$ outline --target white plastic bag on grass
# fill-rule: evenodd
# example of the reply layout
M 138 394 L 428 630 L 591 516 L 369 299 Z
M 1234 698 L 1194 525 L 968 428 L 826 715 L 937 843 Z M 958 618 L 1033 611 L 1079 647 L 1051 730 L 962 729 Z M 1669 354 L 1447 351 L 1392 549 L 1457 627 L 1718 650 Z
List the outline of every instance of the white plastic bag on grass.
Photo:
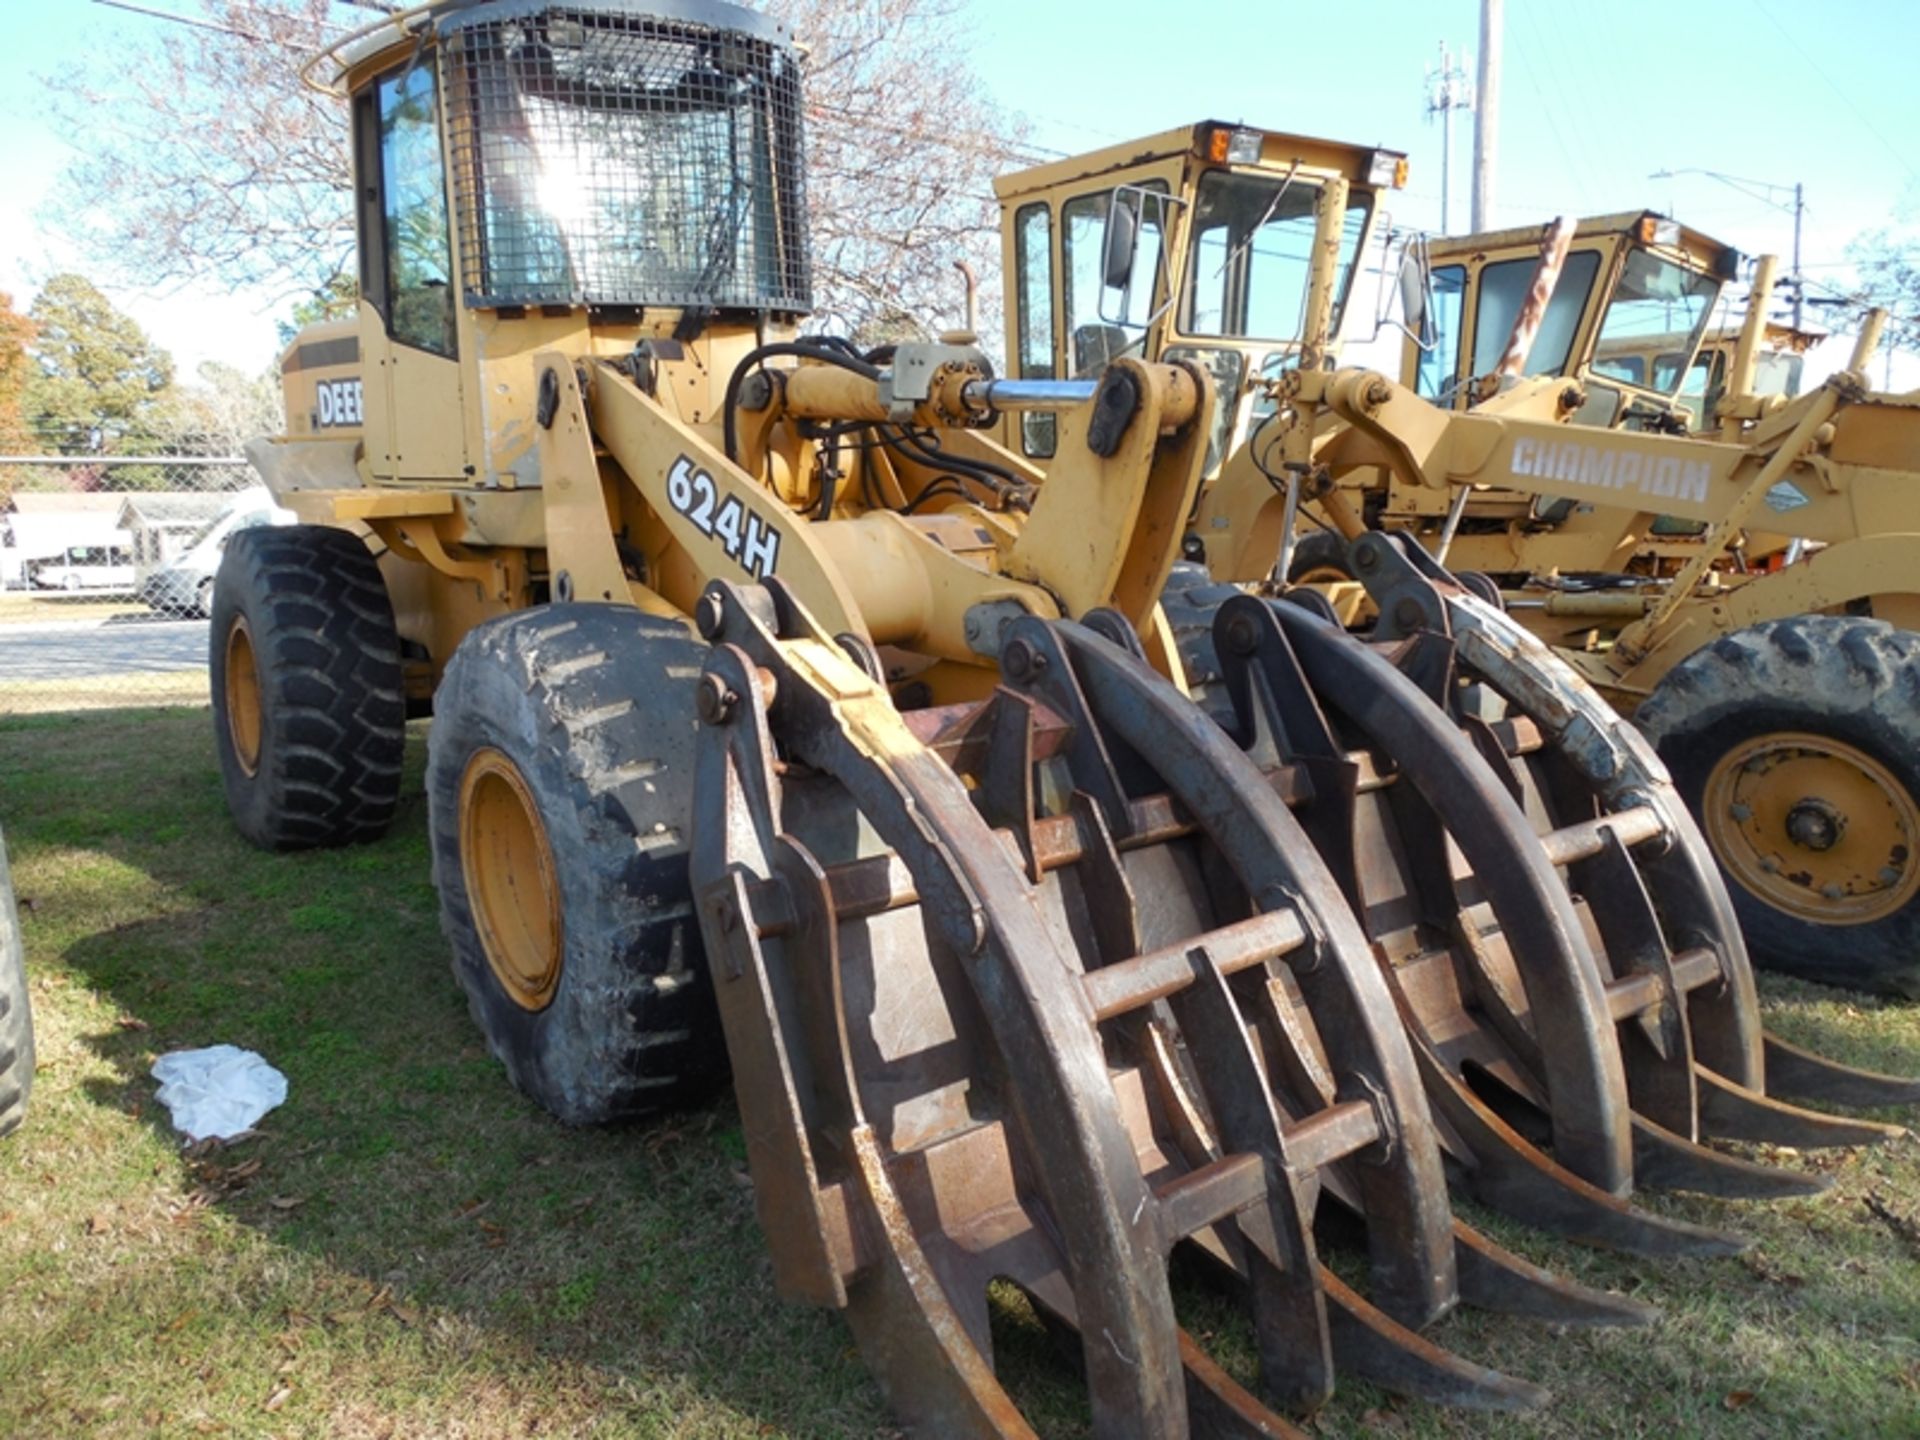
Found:
M 175 1128 L 195 1141 L 211 1138 L 228 1139 L 251 1129 L 267 1112 L 285 1102 L 288 1092 L 287 1078 L 256 1053 L 228 1044 L 171 1052 L 156 1059 L 150 1073 L 161 1082 L 156 1098 L 169 1109 Z

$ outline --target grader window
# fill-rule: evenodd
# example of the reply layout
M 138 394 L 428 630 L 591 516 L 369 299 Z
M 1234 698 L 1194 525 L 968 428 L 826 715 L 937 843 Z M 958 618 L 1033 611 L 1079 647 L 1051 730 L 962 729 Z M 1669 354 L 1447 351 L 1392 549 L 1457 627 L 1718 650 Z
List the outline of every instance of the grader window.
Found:
M 446 50 L 451 156 L 469 303 L 487 307 L 536 304 L 733 309 L 801 313 L 810 308 L 805 238 L 798 62 L 790 49 L 770 37 L 695 21 L 622 11 L 544 10 L 535 16 L 487 19 L 492 7 L 452 31 Z
M 1431 297 L 1428 320 L 1433 343 L 1431 348 L 1420 353 L 1416 373 L 1416 392 L 1424 398 L 1448 402 L 1458 382 L 1457 369 L 1461 340 L 1463 300 L 1466 280 L 1465 267 L 1453 265 L 1434 268 L 1431 272 Z
M 1202 177 L 1197 193 L 1182 331 L 1187 334 L 1295 340 L 1302 331 L 1319 186 L 1285 177 L 1212 171 Z M 1358 246 L 1366 225 L 1372 198 L 1358 191 L 1352 194 L 1344 221 L 1335 294 L 1334 329 L 1337 334 Z
M 1476 305 L 1471 375 L 1491 375 L 1499 366 L 1538 267 L 1538 258 L 1532 256 L 1485 265 L 1480 272 Z M 1585 248 L 1568 253 L 1522 371 L 1528 376 L 1564 373 L 1600 261 L 1600 251 Z
M 1721 287 L 1721 281 L 1646 250 L 1629 251 L 1617 289 L 1609 302 L 1600 331 L 1596 356 L 1617 356 L 1668 348 L 1693 352 L 1710 318 Z

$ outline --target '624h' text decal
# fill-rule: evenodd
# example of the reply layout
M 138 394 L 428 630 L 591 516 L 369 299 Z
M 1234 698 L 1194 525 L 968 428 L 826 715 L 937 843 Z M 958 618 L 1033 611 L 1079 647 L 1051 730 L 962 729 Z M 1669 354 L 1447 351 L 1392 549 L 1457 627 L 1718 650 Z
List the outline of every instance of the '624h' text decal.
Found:
M 705 535 L 719 542 L 727 555 L 759 580 L 776 571 L 781 532 L 735 496 L 720 496 L 712 476 L 682 454 L 674 461 L 667 474 L 668 502 Z

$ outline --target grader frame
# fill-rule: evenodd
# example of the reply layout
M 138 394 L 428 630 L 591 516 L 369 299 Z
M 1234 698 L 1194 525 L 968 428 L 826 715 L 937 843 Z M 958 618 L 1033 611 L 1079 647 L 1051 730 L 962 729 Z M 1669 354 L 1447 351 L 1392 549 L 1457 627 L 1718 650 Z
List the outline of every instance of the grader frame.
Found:
M 1725 898 L 1661 775 L 1562 669 L 1433 573 L 1399 580 L 1424 629 L 1373 648 L 1304 612 L 1238 597 L 1182 632 L 1176 566 L 1220 404 L 1210 364 L 1103 354 L 1097 375 L 995 378 L 969 336 L 873 351 L 797 334 L 805 293 L 796 57 L 788 36 L 753 14 L 705 0 L 440 3 L 383 20 L 336 48 L 321 74 L 351 97 L 362 208 L 362 306 L 354 324 L 303 333 L 285 357 L 290 433 L 252 449 L 273 490 L 308 523 L 236 537 L 221 569 L 212 618 L 216 743 L 236 820 L 265 845 L 339 843 L 378 831 L 396 800 L 405 701 L 434 704 L 427 779 L 436 886 L 457 975 L 492 1048 L 531 1097 L 576 1124 L 686 1102 L 730 1065 L 777 1282 L 788 1295 L 842 1309 L 896 1410 L 928 1435 L 1031 1435 L 993 1369 L 988 1284 L 1009 1279 L 1078 1340 L 1097 1435 L 1284 1435 L 1348 1373 L 1443 1403 L 1524 1408 L 1543 1391 L 1450 1354 L 1425 1333 L 1463 1302 L 1569 1324 L 1645 1324 L 1649 1309 L 1539 1271 L 1450 1214 L 1449 1183 L 1563 1234 L 1643 1254 L 1725 1253 L 1739 1240 L 1636 1210 L 1636 1182 L 1750 1195 L 1802 1193 L 1821 1182 L 1715 1151 L 1713 1135 L 1855 1145 L 1889 1131 L 1786 1106 L 1771 1090 L 1872 1104 L 1915 1099 L 1915 1087 L 1767 1045 Z M 1190 1251 L 1242 1297 L 1258 1373 L 1233 1374 L 1182 1327 L 1167 1262 Z M 1352 151 L 1316 185 L 1310 315 L 1332 313 Z M 1276 209 L 1288 182 L 1201 126 L 1166 161 L 1248 171 Z M 1045 470 L 988 438 L 995 416 L 1053 415 Z M 1337 1212 L 1363 1237 L 1365 1279 L 1345 1282 L 1319 1256 Z M 659 114 L 676 147 L 595 156 L 584 116 L 630 142 Z M 1185 657 L 1218 668 L 1229 724 L 1192 702 Z M 576 165 L 555 198 L 525 153 L 560 137 Z M 650 165 L 648 200 L 681 184 L 680 207 L 634 206 L 633 168 Z M 1512 713 L 1464 709 L 1453 666 Z M 1606 889 L 1614 904 L 1582 903 L 1557 867 Z M 1307 376 L 1332 332 L 1307 331 Z

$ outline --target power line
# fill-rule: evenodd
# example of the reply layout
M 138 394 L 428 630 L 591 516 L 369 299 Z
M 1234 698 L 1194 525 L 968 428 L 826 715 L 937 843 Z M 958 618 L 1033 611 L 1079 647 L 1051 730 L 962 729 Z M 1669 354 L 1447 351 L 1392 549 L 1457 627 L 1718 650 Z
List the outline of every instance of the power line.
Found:
M 1796 36 L 1782 24 L 1763 0 L 1755 0 L 1756 6 L 1805 63 L 1853 115 L 1860 124 L 1900 166 L 1911 177 L 1920 178 L 1920 172 L 1916 172 L 1903 153 L 1895 148 L 1864 113 L 1855 106 L 1849 94 L 1833 80 L 1811 55 L 1801 46 Z

